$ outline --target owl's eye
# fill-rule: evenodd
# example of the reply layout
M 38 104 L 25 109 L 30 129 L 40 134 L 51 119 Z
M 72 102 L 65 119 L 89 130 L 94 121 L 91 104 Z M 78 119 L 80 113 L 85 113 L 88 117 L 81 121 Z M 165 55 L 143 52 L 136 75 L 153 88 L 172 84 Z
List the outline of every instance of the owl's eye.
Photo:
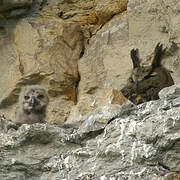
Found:
M 39 99 L 43 99 L 44 97 L 44 95 L 38 95 L 37 98 Z
M 31 97 L 28 96 L 25 96 L 24 99 L 27 100 Z

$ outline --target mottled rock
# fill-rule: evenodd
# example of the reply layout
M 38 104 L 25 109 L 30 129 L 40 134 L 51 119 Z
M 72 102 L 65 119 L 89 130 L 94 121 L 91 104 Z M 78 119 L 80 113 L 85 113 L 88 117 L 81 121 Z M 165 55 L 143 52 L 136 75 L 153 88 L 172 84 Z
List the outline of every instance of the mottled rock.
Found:
M 48 1 L 49 5 L 44 7 L 41 12 L 40 12 L 42 16 L 55 16 L 60 18 L 66 21 L 71 22 L 79 23 L 80 24 L 84 34 L 87 39 L 91 38 L 104 24 L 111 20 L 114 15 L 124 12 L 125 10 L 126 12 L 128 0 L 112 0 L 114 1 L 108 0 L 101 0 L 95 1 L 91 0 L 87 1 L 81 0 L 77 0 L 79 1 L 75 1 L 75 3 L 67 3 L 63 1 L 62 1 L 55 3 L 52 1 Z
M 73 107 L 69 116 L 66 122 L 66 124 L 82 124 L 80 128 L 80 131 L 87 132 L 87 131 L 91 131 L 91 129 L 98 129 L 104 127 L 112 117 L 116 116 L 117 113 L 123 111 L 121 110 L 134 105 L 129 101 L 129 100 L 124 97 L 122 93 L 114 89 L 109 88 L 105 88 L 100 90 L 94 95 L 85 95 L 80 98 L 77 105 Z
M 21 1 L 24 5 L 15 7 L 11 4 L 19 1 L 0 1 L 0 4 L 10 2 L 12 8 L 1 11 L 1 16 L 15 18 L 0 21 L 0 106 L 0 113 L 6 111 L 4 116 L 0 116 L 0 160 L 0 176 L 2 180 L 22 180 L 93 179 L 112 179 L 155 180 L 159 178 L 167 179 L 171 178 L 178 179 L 180 169 L 179 165 L 180 113 L 180 102 L 178 92 L 174 97 L 177 87 L 160 94 L 162 99 L 134 106 L 128 101 L 126 107 L 126 100 L 119 92 L 129 77 L 132 67 L 129 52 L 131 48 L 139 48 L 143 59 L 148 60 L 142 64 L 151 64 L 151 55 L 157 42 L 163 43 L 166 48 L 166 52 L 163 63 L 166 68 L 173 71 L 172 75 L 176 84 L 180 81 L 179 40 L 179 1 L 175 0 L 162 1 L 150 0 L 106 0 L 94 1 L 78 0 L 66 1 L 50 0 L 44 1 L 38 0 L 33 2 L 37 7 L 31 6 L 32 1 L 28 1 L 29 4 L 25 5 L 27 1 Z M 30 125 L 25 124 L 20 127 L 15 126 L 13 122 L 13 113 L 17 101 L 19 90 L 22 86 L 29 84 L 41 84 L 47 88 L 50 99 L 47 115 L 47 121 L 53 123 L 65 122 L 68 118 L 67 124 L 63 125 L 36 124 Z M 27 13 L 29 8 L 32 8 L 31 13 Z M 25 15 L 22 19 L 18 14 Z
M 119 16 L 110 21 L 110 22 L 99 31 L 98 31 L 96 35 L 91 38 L 88 45 L 84 55 L 79 62 L 79 69 L 81 80 L 79 86 L 79 94 L 80 96 L 86 93 L 89 94 L 95 94 L 97 90 L 103 87 L 108 87 L 120 90 L 126 82 L 128 78 L 128 73 L 130 76 L 131 62 L 129 58 L 128 32 L 128 28 L 127 15 L 119 15 Z
M 157 179 L 159 180 L 179 180 L 180 178 L 180 174 L 173 172 L 169 173 L 168 173 L 164 176 Z
M 101 129 L 91 129 L 91 131 L 80 131 L 76 128 L 72 126 L 62 126 L 43 124 L 23 125 L 16 130 L 12 126 L 6 131 L 3 130 L 4 125 L 0 130 L 1 164 L 0 176 L 2 180 L 13 179 L 26 180 L 37 179 L 50 180 L 63 179 L 116 179 L 123 180 L 127 179 L 144 180 L 165 180 L 169 179 L 176 180 L 179 178 L 180 164 L 179 160 L 180 134 L 180 105 L 175 107 L 171 105 L 173 100 L 179 97 L 165 98 L 155 101 L 151 101 L 140 105 L 127 108 L 124 112 L 117 111 L 117 116 L 112 119 L 106 126 Z M 9 121 L 2 115 L 0 123 L 9 124 Z M 94 112 L 92 119 L 96 119 L 98 112 Z M 91 128 L 91 122 L 85 121 Z M 101 114 L 106 117 L 106 111 Z
M 162 98 L 163 98 L 167 97 L 165 98 L 170 97 L 179 97 L 180 95 L 180 83 L 178 84 L 176 84 L 172 86 L 168 87 L 167 87 L 163 89 L 159 92 L 159 97 Z
M 54 122 L 62 122 L 66 120 L 71 108 L 77 101 L 77 85 L 79 81 L 79 76 L 77 63 L 84 48 L 83 41 L 83 35 L 79 25 L 74 23 L 68 24 L 64 23 L 58 19 L 49 19 L 39 18 L 32 23 L 29 19 L 20 20 L 16 25 L 16 27 L 8 30 L 8 25 L 5 26 L 5 33 L 11 30 L 13 32 L 7 42 L 7 46 L 0 49 L 2 53 L 0 60 L 3 62 L 1 67 L 3 75 L 0 79 L 0 81 L 3 85 L 0 91 L 1 99 L 1 108 L 6 108 L 10 105 L 12 105 L 17 102 L 18 94 L 21 86 L 28 84 L 42 84 L 46 87 L 50 97 L 52 99 L 49 106 L 47 120 Z M 6 35 L 1 41 L 5 41 Z M 13 120 L 13 112 L 10 116 Z M 8 85 L 5 81 L 9 81 Z
M 81 65 L 76 64 L 84 52 L 84 35 L 87 39 L 115 15 L 126 10 L 127 4 L 127 0 L 118 0 L 113 2 L 108 0 L 105 7 L 104 5 L 104 1 L 90 2 L 86 3 L 82 1 L 77 1 L 77 4 L 53 1 L 41 2 L 40 1 L 36 2 L 39 8 L 36 12 L 41 14 L 35 18 L 28 17 L 26 18 L 15 20 L 2 21 L 0 31 L 2 36 L 1 41 L 2 45 L 0 51 L 2 55 L 0 59 L 2 63 L 1 69 L 2 69 L 3 76 L 1 76 L 0 81 L 3 86 L 0 92 L 0 107 L 6 110 L 10 118 L 13 119 L 15 106 L 14 105 L 17 101 L 19 91 L 21 86 L 29 84 L 43 84 L 47 89 L 51 99 L 47 114 L 47 121 L 53 123 L 64 122 L 68 117 L 72 106 L 77 103 L 77 93 L 82 100 L 81 93 L 84 88 L 78 87 L 79 79 L 78 65 L 81 76 L 82 83 L 88 84 L 87 78 L 84 76 L 90 72 L 83 73 L 87 69 L 81 70 Z M 110 25 L 100 33 L 98 41 L 105 39 L 105 45 L 114 41 L 119 38 L 128 37 L 120 34 L 117 37 L 115 32 L 121 29 L 127 33 L 127 23 L 126 18 L 122 18 L 122 25 L 118 26 L 121 20 L 117 20 L 112 23 L 113 27 L 110 29 Z M 112 53 L 108 52 L 106 60 L 106 69 L 102 70 L 105 75 L 107 68 L 113 67 L 108 60 Z M 102 78 L 96 78 L 97 76 L 93 73 L 94 78 L 90 82 L 97 82 L 97 86 L 100 87 Z M 102 66 L 97 57 L 95 60 L 97 67 L 94 71 L 98 73 Z M 109 69 L 108 78 L 106 85 L 109 87 L 112 79 L 111 75 L 111 69 Z M 115 74 L 113 74 L 114 77 L 119 76 L 118 68 L 116 68 Z M 113 86 L 117 89 L 120 84 L 115 82 Z M 69 12 L 72 15 L 73 11 L 78 13 L 74 13 L 73 17 L 67 16 Z M 108 50 L 108 44 L 104 50 Z M 59 12 L 62 12 L 62 17 L 60 16 Z M 80 9 L 83 13 L 79 13 Z M 32 13 L 33 17 L 36 13 Z M 8 84 L 4 83 L 8 80 Z M 91 92 L 91 88 L 87 91 Z M 11 108 L 11 113 L 8 112 Z M 92 11 L 93 6 L 95 10 Z M 64 19 L 65 15 L 68 17 Z M 101 39 L 101 34 L 103 35 Z

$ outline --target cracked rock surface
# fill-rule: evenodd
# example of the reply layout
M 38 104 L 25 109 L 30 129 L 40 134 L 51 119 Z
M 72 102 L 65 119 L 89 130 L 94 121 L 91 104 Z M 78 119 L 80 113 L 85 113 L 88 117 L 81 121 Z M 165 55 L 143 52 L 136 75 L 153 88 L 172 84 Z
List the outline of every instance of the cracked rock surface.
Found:
M 152 101 L 136 106 L 130 107 L 115 117 L 103 128 L 93 131 L 92 127 L 84 133 L 80 131 L 81 127 L 66 126 L 42 124 L 24 125 L 17 127 L 11 122 L 1 115 L 0 150 L 0 157 L 1 161 L 0 166 L 0 176 L 2 180 L 9 180 L 13 179 L 24 180 L 34 180 L 81 179 L 116 179 L 120 180 L 131 179 L 140 180 L 145 179 L 149 180 L 152 179 L 165 180 L 169 178 L 174 180 L 179 178 L 180 166 L 180 103 L 179 99 L 180 95 L 177 90 L 179 85 L 173 85 L 174 95 L 172 97 L 172 91 L 165 90 L 166 94 L 162 99 L 156 101 Z

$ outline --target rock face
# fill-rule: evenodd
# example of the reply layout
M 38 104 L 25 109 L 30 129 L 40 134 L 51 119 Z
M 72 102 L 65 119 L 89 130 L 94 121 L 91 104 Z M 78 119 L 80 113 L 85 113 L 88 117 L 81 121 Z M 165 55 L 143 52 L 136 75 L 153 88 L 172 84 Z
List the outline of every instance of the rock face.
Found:
M 180 2 L 176 0 L 140 0 L 73 0 L 69 1 L 51 0 L 11 0 L 0 0 L 0 108 L 1 122 L 0 144 L 1 148 L 0 176 L 2 180 L 13 179 L 36 179 L 40 180 L 59 179 L 146 179 L 154 179 L 164 180 L 172 178 L 178 179 L 180 170 L 179 164 L 179 109 L 180 57 L 179 45 L 180 41 L 179 23 L 180 15 Z M 135 106 L 120 93 L 132 71 L 132 63 L 129 55 L 131 49 L 138 48 L 141 53 L 142 65 L 150 66 L 155 46 L 160 42 L 166 49 L 162 64 L 168 70 L 173 72 L 171 74 L 176 85 L 162 90 L 159 94 L 161 100 L 150 102 Z M 50 101 L 47 109 L 46 124 L 23 125 L 19 128 L 13 121 L 18 98 L 21 87 L 36 84 L 46 87 Z M 65 124 L 57 126 L 51 124 L 61 124 Z
M 60 126 L 44 124 L 23 125 L 17 129 L 16 125 L 6 119 L 5 117 L 1 116 L 0 144 L 1 150 L 0 156 L 1 160 L 1 165 L 0 176 L 2 180 L 13 179 L 30 179 L 52 180 L 59 179 L 114 179 L 159 180 L 165 180 L 169 178 L 173 180 L 178 180 L 180 168 L 179 150 L 180 146 L 180 94 L 176 85 L 173 89 L 178 90 L 173 93 L 166 93 L 166 97 L 156 101 L 151 101 L 140 105 L 122 109 L 115 118 L 114 116 L 105 127 L 97 129 L 92 129 L 93 126 L 87 118 L 85 122 L 90 126 L 83 133 L 81 130 L 84 126 L 82 125 L 78 128 L 67 126 Z M 93 113 L 92 119 L 96 118 L 97 113 Z M 107 116 L 106 112 L 102 114 L 102 118 Z
M 73 106 L 76 104 L 81 91 L 78 87 L 80 79 L 78 65 L 78 60 L 83 56 L 85 45 L 88 40 L 105 22 L 110 20 L 114 15 L 124 11 L 127 6 L 127 0 L 123 1 L 117 1 L 113 3 L 111 1 L 107 1 L 107 7 L 103 7 L 103 2 L 98 2 L 93 5 L 92 2 L 90 4 L 86 4 L 89 7 L 83 7 L 84 9 L 81 14 L 73 3 L 71 8 L 71 4 L 51 2 L 35 4 L 39 9 L 32 6 L 33 11 L 27 17 L 22 19 L 20 18 L 6 20 L 2 20 L 1 26 L 1 46 L 0 51 L 2 55 L 0 58 L 1 62 L 1 71 L 3 75 L 0 79 L 0 83 L 2 87 L 0 91 L 0 106 L 2 110 L 7 112 L 9 118 L 14 119 L 14 111 L 20 89 L 23 85 L 30 84 L 41 84 L 47 88 L 50 98 L 49 106 L 47 114 L 47 122 L 57 123 L 66 121 Z M 96 6 L 95 11 L 91 11 L 92 6 Z M 81 19 L 81 15 L 84 19 L 77 23 L 77 19 Z M 66 11 L 70 11 L 73 15 L 68 15 Z M 92 22 L 93 17 L 99 20 Z M 76 4 L 83 5 L 81 1 Z M 72 12 L 68 9 L 73 9 Z M 36 16 L 38 12 L 40 15 Z M 118 4 L 118 10 L 116 7 Z M 61 18 L 61 12 L 63 13 Z M 84 74 L 81 78 L 83 79 Z
M 7 40 L 8 49 L 4 46 L 1 50 L 5 56 L 2 56 L 2 64 L 1 68 L 6 78 L 2 77 L 0 78 L 0 82 L 4 84 L 0 91 L 1 97 L 1 104 L 2 108 L 6 107 L 13 104 L 17 101 L 17 96 L 21 86 L 28 84 L 38 84 L 42 83 L 48 90 L 49 96 L 54 99 L 53 104 L 49 109 L 50 112 L 55 112 L 55 116 L 51 113 L 52 116 L 47 119 L 52 119 L 55 123 L 59 116 L 61 116 L 61 122 L 66 117 L 69 110 L 73 103 L 76 103 L 76 90 L 79 79 L 79 74 L 77 68 L 77 62 L 83 49 L 83 36 L 78 25 L 72 24 L 67 25 L 58 20 L 44 19 L 38 19 L 32 23 L 27 20 L 22 20 L 16 23 L 13 35 L 10 40 Z M 13 57 L 8 57 L 8 62 L 5 57 L 10 55 Z M 9 81 L 8 85 L 5 81 Z M 9 66 L 10 70 L 7 70 Z M 9 50 L 9 53 L 6 51 Z
M 71 114 L 73 114 L 75 109 L 84 114 L 88 115 L 86 108 L 82 108 L 81 103 L 87 108 L 91 102 L 95 101 L 95 97 L 99 96 L 99 92 L 104 92 L 106 88 L 111 88 L 119 91 L 124 87 L 130 75 L 132 68 L 132 63 L 129 56 L 131 48 L 139 48 L 144 64 L 151 64 L 150 60 L 155 46 L 158 42 L 162 42 L 167 51 L 163 62 L 165 67 L 173 71 L 172 75 L 175 83 L 179 82 L 179 67 L 178 26 L 170 24 L 177 22 L 175 17 L 179 16 L 177 11 L 169 9 L 168 13 L 164 15 L 161 13 L 166 11 L 166 7 L 162 1 L 138 1 L 132 0 L 127 3 L 127 0 L 107 1 L 88 1 L 80 0 L 73 3 L 68 3 L 64 1 L 33 1 L 1 1 L 3 12 L 11 12 L 20 8 L 31 7 L 31 10 L 24 16 L 13 16 L 13 18 L 8 16 L 0 21 L 0 51 L 1 55 L 0 80 L 0 105 L 1 111 L 8 114 L 9 119 L 13 119 L 19 92 L 21 87 L 28 84 L 40 84 L 47 88 L 50 97 L 50 101 L 47 113 L 47 122 L 58 123 L 71 119 Z M 166 2 L 167 6 L 174 8 L 173 4 L 177 2 L 172 0 L 171 3 Z M 10 2 L 9 9 L 6 9 L 8 2 Z M 163 28 L 168 30 L 161 31 Z
M 111 119 L 114 116 L 124 108 L 126 107 L 130 107 L 134 104 L 131 102 L 123 96 L 123 94 L 118 91 L 114 89 L 106 88 L 108 89 L 103 89 L 99 91 L 96 95 L 97 96 L 83 96 L 83 98 L 79 100 L 78 104 L 72 108 L 71 112 L 66 122 L 66 124 L 79 124 L 84 123 L 85 119 L 89 119 L 89 121 L 92 121 L 92 124 L 97 124 L 101 123 L 106 124 L 110 118 Z M 96 117 L 90 118 L 94 115 L 92 114 L 96 114 Z M 106 116 L 102 115 L 106 113 Z

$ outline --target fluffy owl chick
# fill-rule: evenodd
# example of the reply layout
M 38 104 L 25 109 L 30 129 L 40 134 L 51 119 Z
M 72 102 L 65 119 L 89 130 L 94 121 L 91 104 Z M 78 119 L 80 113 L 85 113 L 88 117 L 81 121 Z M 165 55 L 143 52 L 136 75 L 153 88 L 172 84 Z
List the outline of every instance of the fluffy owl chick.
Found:
M 46 108 L 48 104 L 49 101 L 48 96 L 45 89 L 42 87 L 38 85 L 29 85 L 31 86 L 27 86 L 23 87 L 19 96 L 19 105 L 18 109 L 16 113 L 16 123 L 21 125 L 22 124 L 27 124 L 40 123 L 44 121 Z

